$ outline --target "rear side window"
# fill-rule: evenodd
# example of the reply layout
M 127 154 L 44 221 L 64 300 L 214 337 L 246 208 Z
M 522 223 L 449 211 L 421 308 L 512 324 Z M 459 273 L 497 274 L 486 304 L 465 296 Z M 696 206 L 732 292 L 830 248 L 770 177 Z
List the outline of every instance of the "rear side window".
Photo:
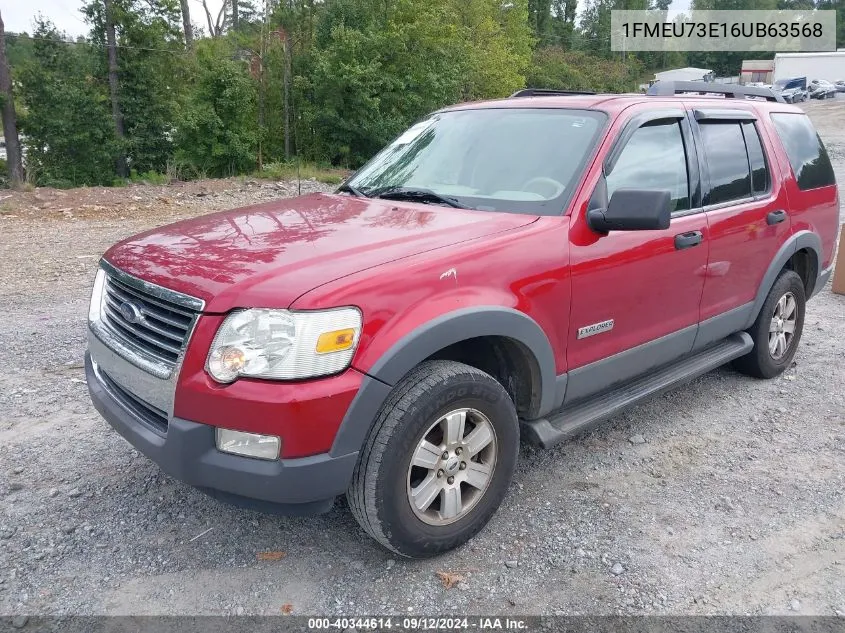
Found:
M 710 192 L 703 202 L 706 206 L 752 197 L 750 166 L 741 124 L 736 121 L 727 121 L 723 122 L 701 122 L 700 127 L 710 178 Z
M 768 191 L 769 185 L 769 174 L 765 156 L 758 132 L 753 122 L 742 122 L 742 128 L 748 154 L 752 177 L 752 190 L 755 195 L 763 194 Z
M 616 190 L 622 188 L 638 188 L 662 190 L 669 190 L 671 194 L 671 210 L 678 211 L 690 209 L 689 188 L 686 157 L 682 134 L 677 120 L 663 120 L 642 126 L 631 136 L 606 179 L 609 199 Z
M 835 176 L 827 153 L 821 140 L 806 115 L 795 113 L 773 113 L 771 116 L 777 132 L 783 144 L 800 190 L 808 190 L 835 184 Z

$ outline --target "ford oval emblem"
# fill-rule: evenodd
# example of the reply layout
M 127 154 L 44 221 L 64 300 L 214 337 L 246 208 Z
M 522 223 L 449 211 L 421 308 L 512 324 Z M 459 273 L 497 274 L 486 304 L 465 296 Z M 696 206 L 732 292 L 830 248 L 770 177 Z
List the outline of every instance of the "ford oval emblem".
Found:
M 133 324 L 140 323 L 143 319 L 143 315 L 140 308 L 134 302 L 126 301 L 119 306 L 120 313 L 127 322 Z

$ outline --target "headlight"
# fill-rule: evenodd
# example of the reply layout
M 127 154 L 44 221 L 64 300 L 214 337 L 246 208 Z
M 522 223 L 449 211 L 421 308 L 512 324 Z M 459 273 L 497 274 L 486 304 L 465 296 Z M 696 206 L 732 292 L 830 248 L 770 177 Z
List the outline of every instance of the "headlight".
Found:
M 267 309 L 249 309 L 231 313 L 220 327 L 211 346 L 206 365 L 207 372 L 218 382 L 229 383 L 241 376 L 283 380 L 311 378 L 339 372 L 347 368 L 351 361 L 361 332 L 361 313 L 355 308 L 347 307 L 327 311 L 297 312 Z

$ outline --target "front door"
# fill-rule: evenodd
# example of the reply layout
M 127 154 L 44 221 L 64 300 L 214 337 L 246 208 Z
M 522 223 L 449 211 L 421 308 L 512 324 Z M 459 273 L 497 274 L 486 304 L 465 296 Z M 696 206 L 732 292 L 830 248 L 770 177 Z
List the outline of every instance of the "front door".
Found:
M 587 228 L 584 209 L 575 209 L 570 232 L 572 294 L 567 356 L 569 371 L 565 402 L 570 403 L 690 352 L 695 338 L 709 250 L 707 218 L 700 208 L 700 189 L 691 130 L 682 108 L 655 112 L 653 107 L 642 111 L 634 108 L 606 160 L 590 205 L 604 205 L 617 188 L 661 189 L 671 191 L 672 219 L 668 230 L 614 231 L 602 236 Z

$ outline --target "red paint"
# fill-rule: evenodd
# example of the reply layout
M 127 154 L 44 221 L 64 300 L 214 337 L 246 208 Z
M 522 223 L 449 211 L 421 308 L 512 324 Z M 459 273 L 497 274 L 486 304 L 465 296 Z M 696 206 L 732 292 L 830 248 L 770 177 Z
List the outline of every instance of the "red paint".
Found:
M 277 435 L 283 438 L 281 457 L 292 458 L 328 452 L 345 413 L 361 384 L 364 376 L 352 368 L 336 376 L 301 382 L 288 382 L 242 379 L 228 385 L 221 385 L 210 378 L 204 370 L 207 351 L 223 317 L 216 315 L 205 315 L 200 318 L 190 344 L 178 381 L 174 411 L 174 416 L 219 427 L 256 433 Z
M 747 205 L 674 218 L 670 230 L 597 234 L 585 225 L 586 204 L 599 178 L 602 160 L 625 122 L 639 110 L 657 107 L 718 107 L 721 102 L 712 98 L 657 98 L 632 95 L 522 98 L 495 103 L 497 107 L 554 107 L 595 108 L 609 113 L 606 135 L 576 188 L 570 207 L 554 218 L 465 210 L 319 194 L 200 217 L 135 236 L 108 250 L 107 259 L 130 274 L 204 299 L 208 303 L 188 349 L 176 391 L 175 415 L 221 427 L 281 435 L 285 458 L 326 452 L 366 372 L 401 338 L 436 317 L 465 307 L 506 306 L 529 314 L 544 330 L 553 350 L 558 374 L 673 332 L 751 301 L 776 250 L 796 230 L 811 230 L 822 236 L 826 268 L 832 257 L 838 214 L 835 186 L 808 192 L 798 192 L 780 141 L 770 129 L 769 110 L 798 111 L 792 106 L 751 102 L 733 105 L 757 112 L 773 181 L 771 196 Z M 257 306 L 306 310 L 357 305 L 365 317 L 362 336 L 350 370 L 335 377 L 291 383 L 242 379 L 224 387 L 211 380 L 203 370 L 207 351 L 224 314 L 233 308 Z M 616 320 L 613 332 L 578 341 L 576 329 L 612 318 Z M 705 236 L 701 246 L 679 251 L 674 248 L 674 236 L 695 229 Z M 764 222 L 768 211 L 788 209 L 791 221 L 771 227 Z M 490 107 L 483 103 L 459 106 L 466 109 Z
M 284 199 L 245 208 L 211 214 L 145 232 L 118 243 L 106 252 L 105 258 L 120 269 L 146 280 L 205 300 L 207 312 L 225 312 L 237 307 L 285 308 L 299 296 L 315 287 L 343 276 L 421 252 L 518 227 L 534 221 L 530 216 L 454 210 L 444 213 L 430 207 L 373 199 L 362 200 L 340 195 L 315 194 L 293 199 Z

